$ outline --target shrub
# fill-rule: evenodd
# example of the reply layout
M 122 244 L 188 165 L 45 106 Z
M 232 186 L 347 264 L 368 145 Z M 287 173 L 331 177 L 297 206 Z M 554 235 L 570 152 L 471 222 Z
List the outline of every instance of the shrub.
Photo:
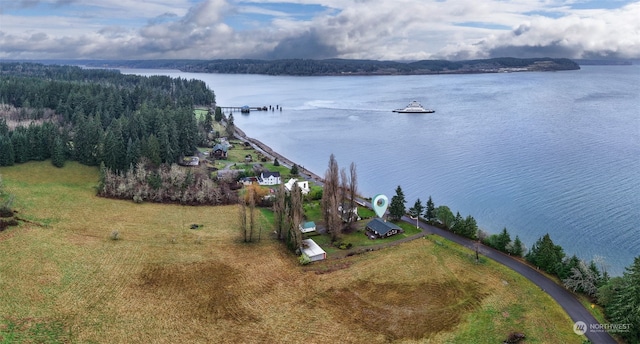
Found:
M 116 241 L 121 239 L 119 232 L 120 231 L 115 230 L 111 232 L 110 239 Z
M 6 218 L 14 216 L 12 211 L 9 207 L 5 206 L 0 206 L 0 218 Z
M 354 246 L 350 243 L 347 243 L 341 242 L 337 244 L 337 245 L 339 249 L 344 250 L 352 248 Z
M 302 253 L 299 258 L 299 263 L 302 265 L 306 265 L 310 263 L 311 263 L 310 257 L 307 255 L 303 253 Z

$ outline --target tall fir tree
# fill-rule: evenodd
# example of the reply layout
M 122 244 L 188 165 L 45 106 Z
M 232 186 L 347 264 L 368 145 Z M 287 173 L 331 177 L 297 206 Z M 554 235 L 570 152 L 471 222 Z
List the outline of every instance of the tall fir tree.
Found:
M 65 145 L 62 138 L 58 136 L 55 138 L 52 153 L 51 161 L 54 166 L 60 168 L 64 166 L 66 159 L 66 154 Z
M 561 246 L 554 244 L 548 233 L 547 233 L 534 244 L 526 257 L 527 260 L 545 271 L 552 274 L 557 274 L 561 267 L 563 259 L 565 256 L 564 252 Z
M 611 302 L 606 306 L 606 311 L 612 323 L 621 324 L 626 324 L 630 325 L 628 331 L 619 333 L 623 337 L 630 343 L 640 343 L 640 256 L 637 256 L 629 267 L 626 267 L 619 284 L 617 292 L 615 292 Z
M 9 136 L 7 135 L 0 135 L 0 166 L 12 166 L 15 161 L 13 145 Z
M 435 218 L 435 206 L 431 196 L 429 196 L 428 200 L 426 203 L 425 217 L 428 222 L 433 221 Z
M 395 191 L 396 193 L 392 198 L 389 207 L 389 213 L 392 220 L 400 220 L 404 215 L 406 211 L 405 204 L 406 202 L 404 194 L 400 185 L 399 184 Z

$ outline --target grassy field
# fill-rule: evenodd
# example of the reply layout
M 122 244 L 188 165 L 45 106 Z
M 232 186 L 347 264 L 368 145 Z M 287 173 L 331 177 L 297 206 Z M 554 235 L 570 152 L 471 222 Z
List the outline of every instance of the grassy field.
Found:
M 571 320 L 552 299 L 519 275 L 492 261 L 475 262 L 472 252 L 438 238 L 428 237 L 390 248 L 337 260 L 329 260 L 303 266 L 264 230 L 259 243 L 243 244 L 239 240 L 237 207 L 195 207 L 153 204 L 104 199 L 95 196 L 94 187 L 98 177 L 98 170 L 68 162 L 64 169 L 56 169 L 47 161 L 0 169 L 8 191 L 15 195 L 14 207 L 20 217 L 29 221 L 0 233 L 0 342 L 153 343 L 500 343 L 514 330 L 527 335 L 526 343 L 581 343 L 583 339 L 573 333 Z M 110 240 L 113 231 L 119 231 L 121 240 Z M 191 224 L 203 225 L 197 230 L 190 229 Z

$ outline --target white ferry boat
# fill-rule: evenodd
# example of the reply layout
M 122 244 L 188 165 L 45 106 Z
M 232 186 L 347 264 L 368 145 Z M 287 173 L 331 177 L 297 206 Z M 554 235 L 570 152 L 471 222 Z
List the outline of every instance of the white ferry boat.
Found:
M 407 105 L 404 109 L 400 109 L 392 110 L 392 112 L 401 113 L 434 113 L 435 111 L 436 110 L 429 109 L 425 109 L 420 103 L 416 101 L 412 101 L 411 103 Z

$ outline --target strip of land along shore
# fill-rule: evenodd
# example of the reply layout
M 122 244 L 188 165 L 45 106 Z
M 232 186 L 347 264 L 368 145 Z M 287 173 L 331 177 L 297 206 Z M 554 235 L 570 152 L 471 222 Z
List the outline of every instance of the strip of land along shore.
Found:
M 324 179 L 312 172 L 291 161 L 291 160 L 276 152 L 272 148 L 260 141 L 256 139 L 249 137 L 240 129 L 236 127 L 235 130 L 235 136 L 241 140 L 250 143 L 254 148 L 259 150 L 263 152 L 264 154 L 276 159 L 281 163 L 286 166 L 292 167 L 294 164 L 298 166 L 301 175 L 302 174 L 307 175 L 309 179 L 319 184 L 322 184 Z

